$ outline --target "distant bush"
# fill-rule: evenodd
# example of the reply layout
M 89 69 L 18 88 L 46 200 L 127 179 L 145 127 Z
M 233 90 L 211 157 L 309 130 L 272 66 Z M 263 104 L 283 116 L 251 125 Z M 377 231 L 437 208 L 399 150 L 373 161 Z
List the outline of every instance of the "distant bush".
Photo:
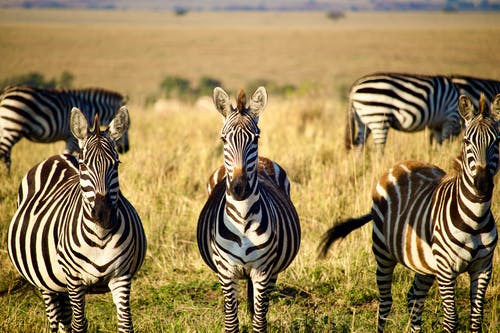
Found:
M 205 77 L 200 78 L 199 85 L 198 83 L 197 95 L 198 97 L 203 96 L 211 96 L 214 88 L 218 86 L 222 86 L 222 82 L 220 80 L 205 76 Z
M 44 75 L 38 72 L 32 72 L 11 77 L 4 80 L 0 83 L 0 85 L 2 88 L 13 85 L 26 85 L 41 88 L 51 89 L 56 88 L 71 88 L 74 80 L 74 76 L 71 72 L 64 71 L 59 78 L 54 78 L 47 80 Z
M 202 96 L 212 96 L 213 89 L 218 86 L 225 88 L 222 81 L 208 76 L 204 76 L 200 78 L 197 85 L 192 85 L 189 79 L 179 76 L 166 76 L 160 83 L 160 89 L 159 94 L 152 94 L 148 95 L 145 102 L 147 106 L 153 105 L 158 98 L 175 99 L 188 103 L 192 103 Z M 247 93 L 250 94 L 254 92 L 259 86 L 264 86 L 270 95 L 283 95 L 287 96 L 296 93 L 303 93 L 304 89 L 309 90 L 308 87 L 297 87 L 291 84 L 286 84 L 280 85 L 270 80 L 264 79 L 258 79 L 248 83 L 245 88 Z
M 190 85 L 190 81 L 182 77 L 176 76 L 167 76 L 160 82 L 160 87 L 163 97 L 170 98 L 177 98 L 182 99 L 189 96 L 192 92 Z
M 280 85 L 272 81 L 265 79 L 257 79 L 252 81 L 247 84 L 246 89 L 248 93 L 252 93 L 260 86 L 264 86 L 269 94 L 278 95 L 283 95 L 287 96 L 297 91 L 297 87 L 291 84 Z
M 343 12 L 339 11 L 330 11 L 328 12 L 327 13 L 327 17 L 332 20 L 337 20 L 345 17 L 345 14 Z
M 175 15 L 180 16 L 186 15 L 188 11 L 185 7 L 175 7 L 174 10 Z

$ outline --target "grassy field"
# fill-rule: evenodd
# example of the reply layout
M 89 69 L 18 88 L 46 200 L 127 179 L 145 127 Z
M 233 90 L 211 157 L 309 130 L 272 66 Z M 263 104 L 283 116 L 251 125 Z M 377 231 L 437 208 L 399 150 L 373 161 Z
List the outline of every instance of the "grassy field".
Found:
M 375 266 L 370 243 L 371 227 L 365 227 L 332 248 L 326 260 L 317 260 L 317 248 L 321 235 L 337 219 L 366 213 L 370 206 L 370 191 L 374 182 L 387 168 L 400 159 L 417 159 L 432 162 L 447 170 L 460 149 L 457 141 L 438 148 L 429 147 L 426 132 L 409 135 L 391 131 L 384 158 L 370 154 L 347 154 L 343 149 L 343 138 L 347 88 L 357 76 L 376 71 L 393 71 L 427 73 L 460 73 L 500 79 L 498 60 L 500 40 L 500 14 L 386 13 L 348 13 L 345 19 L 331 22 L 324 13 L 189 13 L 185 18 L 162 12 L 135 12 L 37 11 L 0 10 L 0 80 L 34 70 L 53 78 L 66 69 L 74 74 L 76 86 L 101 86 L 129 94 L 132 120 L 130 152 L 121 157 L 120 187 L 141 215 L 148 239 L 147 258 L 132 287 L 132 309 L 135 327 L 138 332 L 217 332 L 223 330 L 223 299 L 216 277 L 203 262 L 198 253 L 195 231 L 198 215 L 206 199 L 205 182 L 211 171 L 223 162 L 219 134 L 222 119 L 215 109 L 196 105 L 183 105 L 181 110 L 156 111 L 144 107 L 145 97 L 157 91 L 160 80 L 167 75 L 179 75 L 194 80 L 206 75 L 220 79 L 233 95 L 250 81 L 259 78 L 309 87 L 308 91 L 286 98 L 270 95 L 268 107 L 260 118 L 261 136 L 259 153 L 276 160 L 287 170 L 292 182 L 292 197 L 301 219 L 303 234 L 301 249 L 294 263 L 279 276 L 277 290 L 272 295 L 268 317 L 271 332 L 374 332 L 377 307 Z M 13 150 L 13 170 L 11 176 L 0 173 L 0 291 L 0 332 L 48 332 L 43 303 L 37 291 L 28 287 L 9 293 L 19 279 L 9 260 L 5 246 L 8 225 L 15 209 L 15 200 L 20 179 L 31 166 L 48 156 L 62 151 L 64 144 L 39 145 L 22 140 Z M 86 308 L 90 332 L 116 332 L 116 316 L 110 295 L 88 295 Z M 413 275 L 399 266 L 395 276 L 393 309 L 388 326 L 388 332 L 409 332 L 405 298 Z M 494 274 L 486 295 L 484 332 L 500 332 L 500 257 L 497 249 L 494 260 Z M 440 332 L 442 311 L 437 289 L 434 285 L 427 300 L 424 315 L 424 331 Z M 469 304 L 468 276 L 461 276 L 456 291 L 461 331 L 467 331 Z M 243 295 L 239 320 L 244 332 L 252 330 Z M 494 216 L 500 217 L 499 189 L 497 185 L 493 207 Z

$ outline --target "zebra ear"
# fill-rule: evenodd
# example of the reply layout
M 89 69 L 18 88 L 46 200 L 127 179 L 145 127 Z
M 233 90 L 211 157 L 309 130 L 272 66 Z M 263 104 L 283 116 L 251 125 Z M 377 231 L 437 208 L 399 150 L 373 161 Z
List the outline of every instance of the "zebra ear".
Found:
M 254 93 L 251 98 L 249 108 L 251 113 L 256 117 L 258 117 L 262 111 L 263 111 L 267 104 L 267 92 L 265 88 L 261 86 Z
M 490 111 L 492 118 L 493 118 L 497 121 L 500 120 L 500 94 L 497 94 L 494 98 L 492 102 L 491 101 Z
M 126 106 L 122 106 L 116 113 L 114 118 L 109 125 L 109 130 L 110 136 L 115 142 L 122 137 L 122 136 L 128 129 L 130 121 L 129 116 L 128 110 Z
M 88 122 L 85 116 L 78 108 L 74 107 L 73 107 L 70 114 L 70 128 L 73 134 L 78 140 L 80 142 L 84 141 L 87 137 L 89 132 L 88 129 Z
M 215 87 L 213 93 L 213 100 L 216 108 L 218 112 L 222 114 L 225 118 L 231 112 L 231 108 L 229 95 L 221 88 L 219 87 Z
M 459 96 L 459 101 L 458 105 L 460 114 L 465 121 L 468 122 L 475 116 L 477 112 L 474 108 L 474 107 L 470 98 L 464 95 Z

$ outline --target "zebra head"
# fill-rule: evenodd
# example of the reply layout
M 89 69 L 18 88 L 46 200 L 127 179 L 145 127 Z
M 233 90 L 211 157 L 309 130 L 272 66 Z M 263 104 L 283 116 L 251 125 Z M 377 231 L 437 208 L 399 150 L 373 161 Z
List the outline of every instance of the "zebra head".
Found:
M 248 198 L 255 188 L 257 184 L 258 146 L 258 140 L 260 133 L 258 126 L 259 115 L 264 109 L 267 103 L 267 93 L 264 87 L 259 87 L 252 96 L 247 106 L 245 92 L 241 90 L 237 99 L 237 106 L 233 107 L 230 102 L 228 94 L 221 87 L 215 87 L 213 94 L 214 104 L 224 118 L 224 124 L 221 133 L 221 137 L 224 147 L 224 163 L 226 171 L 226 184 L 227 191 L 235 200 L 240 201 Z
M 71 112 L 70 123 L 71 130 L 73 134 L 78 140 L 80 148 L 79 160 L 80 182 L 85 206 L 90 209 L 85 209 L 88 218 L 102 227 L 106 229 L 113 227 L 116 216 L 116 209 L 118 198 L 119 187 L 118 176 L 118 168 L 119 160 L 116 148 L 116 141 L 127 131 L 129 123 L 129 116 L 127 108 L 123 106 L 118 111 L 106 130 L 101 131 L 98 116 L 97 114 L 94 119 L 93 129 L 89 128 L 85 115 L 77 108 L 73 108 Z
M 499 142 L 500 136 L 498 126 L 498 121 L 500 117 L 500 93 L 492 101 L 489 111 L 484 94 L 481 94 L 478 109 L 474 108 L 473 103 L 470 98 L 464 95 L 460 96 L 459 101 L 459 111 L 466 124 L 464 135 L 462 153 L 463 164 L 465 167 L 465 172 L 471 176 L 478 193 L 482 196 L 490 197 L 493 189 L 493 177 L 497 173 L 499 165 Z

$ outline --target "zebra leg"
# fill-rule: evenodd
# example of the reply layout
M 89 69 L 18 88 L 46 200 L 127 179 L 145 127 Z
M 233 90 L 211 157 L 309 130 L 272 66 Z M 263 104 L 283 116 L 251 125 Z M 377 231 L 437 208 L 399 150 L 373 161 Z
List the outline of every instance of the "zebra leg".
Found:
M 417 332 L 421 331 L 422 317 L 424 302 L 426 296 L 435 279 L 435 276 L 429 275 L 423 275 L 416 273 L 414 279 L 413 284 L 409 291 L 407 295 L 408 301 L 408 310 L 410 314 L 412 326 L 412 332 Z
M 491 261 L 488 269 L 484 271 L 477 271 L 470 273 L 470 277 L 471 281 L 470 286 L 470 300 L 471 304 L 470 323 L 470 330 L 472 333 L 481 332 L 482 330 L 482 326 L 484 299 L 487 287 L 491 278 L 492 272 Z
M 252 277 L 253 281 L 253 295 L 254 311 L 252 319 L 252 324 L 253 332 L 267 332 L 267 320 L 266 318 L 268 310 L 269 300 L 269 295 L 270 291 L 276 282 L 277 276 L 276 274 L 272 275 L 258 273 Z
M 71 315 L 72 317 L 71 307 L 69 303 L 69 299 L 67 294 L 63 293 L 58 293 L 44 290 L 40 290 L 45 304 L 46 314 L 48 318 L 51 332 L 57 333 L 60 327 L 63 332 L 70 332 Z
M 359 146 L 360 150 L 363 147 L 370 134 L 370 130 L 361 120 L 356 112 L 355 111 L 355 116 L 356 124 L 358 128 L 357 136 L 353 142 L 353 146 L 355 147 Z
M 457 332 L 458 317 L 456 309 L 455 301 L 454 296 L 454 291 L 456 280 L 456 276 L 453 272 L 448 276 L 442 274 L 438 275 L 438 281 L 439 291 L 442 301 L 443 309 L 444 313 L 443 326 L 445 332 Z
M 1 133 L 0 134 L 0 159 L 3 159 L 7 170 L 10 174 L 11 162 L 11 153 L 12 147 L 23 137 L 22 133 L 15 131 L 8 131 L 4 128 L 0 129 Z
M 383 260 L 377 256 L 377 267 L 376 276 L 377 284 L 379 291 L 379 299 L 378 320 L 377 331 L 380 333 L 384 332 L 386 322 L 392 306 L 392 290 L 391 292 L 393 272 L 397 262 L 390 260 Z
M 68 279 L 67 287 L 73 314 L 71 325 L 72 331 L 74 333 L 85 332 L 87 331 L 88 323 L 85 317 L 84 308 L 85 310 L 85 299 L 86 287 L 78 281 L 72 281 Z
M 383 122 L 377 123 L 373 123 L 369 125 L 369 129 L 370 129 L 373 135 L 373 141 L 378 152 L 383 153 L 385 145 L 387 140 L 388 130 L 390 126 L 389 122 Z
M 225 332 L 239 332 L 238 310 L 237 295 L 238 292 L 237 287 L 237 281 L 230 277 L 226 277 L 219 273 L 219 281 L 220 281 L 224 297 L 225 326 Z
M 133 327 L 130 306 L 130 302 L 131 276 L 129 275 L 119 277 L 117 278 L 113 278 L 109 283 L 109 287 L 112 294 L 113 301 L 115 305 L 117 311 L 118 323 L 118 332 L 134 332 Z

